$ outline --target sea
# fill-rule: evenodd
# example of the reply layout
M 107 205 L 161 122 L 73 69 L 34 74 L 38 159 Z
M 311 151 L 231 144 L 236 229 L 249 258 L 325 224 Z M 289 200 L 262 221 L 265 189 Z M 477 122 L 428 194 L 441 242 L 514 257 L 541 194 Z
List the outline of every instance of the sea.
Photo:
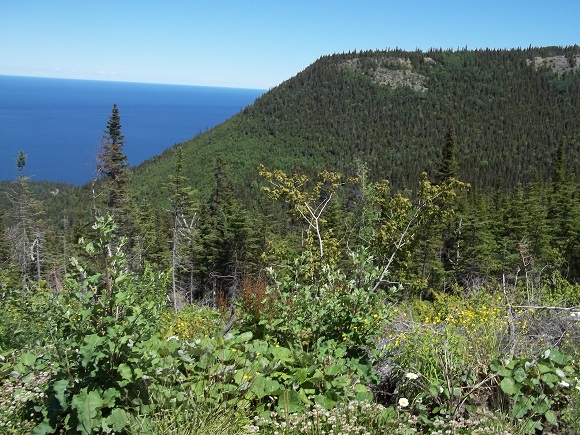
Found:
M 225 121 L 255 101 L 266 90 L 194 86 L 26 77 L 0 75 L 0 180 L 13 180 L 20 174 L 16 169 L 16 160 L 21 149 L 28 158 L 22 173 L 34 181 L 46 180 L 80 185 L 90 181 L 95 177 L 96 164 L 105 129 L 114 104 L 118 107 L 121 120 L 122 132 L 125 137 L 124 151 L 132 167 Z

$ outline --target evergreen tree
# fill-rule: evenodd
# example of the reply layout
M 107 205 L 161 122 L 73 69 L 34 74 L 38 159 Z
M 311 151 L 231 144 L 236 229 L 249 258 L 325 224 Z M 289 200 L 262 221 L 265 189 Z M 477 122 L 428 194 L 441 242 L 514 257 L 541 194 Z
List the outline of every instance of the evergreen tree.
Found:
M 12 263 L 16 265 L 20 272 L 23 287 L 27 287 L 29 281 L 40 281 L 42 276 L 42 269 L 44 262 L 44 253 L 43 249 L 44 235 L 41 218 L 42 212 L 39 202 L 31 194 L 28 178 L 23 172 L 26 162 L 26 155 L 20 150 L 16 163 L 16 167 L 19 173 L 13 189 L 9 193 L 9 200 L 12 206 L 12 210 L 8 233 L 8 238 L 12 247 L 11 256 Z
M 463 245 L 463 216 L 461 212 L 462 202 L 458 196 L 448 199 L 445 203 L 436 201 L 441 209 L 447 212 L 441 215 L 446 219 L 440 219 L 429 222 L 424 226 L 420 237 L 422 249 L 421 253 L 423 265 L 421 275 L 423 279 L 429 278 L 429 282 L 433 287 L 442 284 L 444 289 L 448 287 L 449 282 L 457 282 L 459 278 L 456 273 L 461 261 Z M 456 157 L 457 141 L 456 129 L 454 122 L 449 122 L 442 147 L 442 156 L 437 169 L 435 178 L 436 184 L 442 186 L 455 183 L 458 179 L 458 165 Z M 460 182 L 460 190 L 469 187 Z
M 105 186 L 107 197 L 107 206 L 110 212 L 118 219 L 123 213 L 123 209 L 127 207 L 128 195 L 126 184 L 129 178 L 127 156 L 123 153 L 124 137 L 121 131 L 121 125 L 119 111 L 115 103 L 107 123 L 103 138 L 102 149 L 98 159 L 97 169 L 99 176 L 105 179 Z
M 132 228 L 134 228 L 134 235 L 131 241 L 131 269 L 138 272 L 143 271 L 148 264 L 156 266 L 163 269 L 169 266 L 167 259 L 167 232 L 169 224 L 166 219 L 161 216 L 159 211 L 154 210 L 149 200 L 145 198 L 139 202 L 132 224 Z
M 562 256 L 564 261 L 562 266 L 564 276 L 572 280 L 580 280 L 580 255 L 578 247 L 580 243 L 580 192 L 577 183 L 574 183 L 573 178 L 567 168 L 565 142 L 560 141 L 552 179 L 552 193 L 550 197 L 548 215 L 553 245 Z
M 455 124 L 450 122 L 445 137 L 441 160 L 436 175 L 436 181 L 440 184 L 452 178 L 458 179 L 458 164 L 456 158 L 457 138 Z
M 499 248 L 493 230 L 499 223 L 495 219 L 490 197 L 480 193 L 474 193 L 467 204 L 463 216 L 462 242 L 463 248 L 459 264 L 459 277 L 464 286 L 471 289 L 486 286 L 500 268 L 498 257 Z
M 188 179 L 183 174 L 183 150 L 180 146 L 176 151 L 177 157 L 174 173 L 170 176 L 166 186 L 171 206 L 170 211 L 172 219 L 171 254 L 172 288 L 174 311 L 178 311 L 182 294 L 187 293 L 192 294 L 196 291 L 191 287 L 193 283 L 192 277 L 194 269 L 193 255 L 186 255 L 193 248 L 196 222 L 196 214 L 193 199 L 194 190 L 188 186 Z
M 202 249 L 198 262 L 206 289 L 210 291 L 212 302 L 216 303 L 218 291 L 222 292 L 229 297 L 233 297 L 239 288 L 242 276 L 251 270 L 252 256 L 255 246 L 255 240 L 247 213 L 238 199 L 232 184 L 226 173 L 224 162 L 218 158 L 214 170 L 214 187 L 209 199 L 200 212 L 200 241 Z

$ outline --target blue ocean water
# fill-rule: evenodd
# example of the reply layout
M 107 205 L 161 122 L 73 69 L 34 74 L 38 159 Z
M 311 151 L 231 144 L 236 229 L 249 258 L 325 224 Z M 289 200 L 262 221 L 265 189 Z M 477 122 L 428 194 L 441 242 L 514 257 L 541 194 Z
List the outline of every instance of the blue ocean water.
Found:
M 221 123 L 237 113 L 263 94 L 263 90 L 153 84 L 0 76 L 0 180 L 14 179 L 17 175 L 15 163 L 19 150 L 23 150 L 28 157 L 24 172 L 34 181 L 46 180 L 64 182 L 80 185 L 91 180 L 95 174 L 96 161 L 105 128 L 114 103 L 118 105 L 125 142 L 124 150 L 132 167 L 160 153 L 165 149 L 187 140 Z

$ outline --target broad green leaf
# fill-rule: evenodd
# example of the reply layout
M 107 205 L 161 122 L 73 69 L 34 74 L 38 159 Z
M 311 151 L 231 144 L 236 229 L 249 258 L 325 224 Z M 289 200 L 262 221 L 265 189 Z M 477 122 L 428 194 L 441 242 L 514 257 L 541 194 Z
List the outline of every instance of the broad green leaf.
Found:
M 119 408 L 115 408 L 111 413 L 106 419 L 105 421 L 108 427 L 112 429 L 113 431 L 118 433 L 122 431 L 127 424 L 129 420 L 127 414 L 124 409 Z
M 119 284 L 123 282 L 128 279 L 128 276 L 123 274 L 115 278 L 115 284 Z
M 519 386 L 517 386 L 515 382 L 512 378 L 506 377 L 501 381 L 500 386 L 503 392 L 511 396 L 512 395 L 516 394 L 519 390 Z
M 130 382 L 133 378 L 132 371 L 130 366 L 124 363 L 123 363 L 118 366 L 117 370 L 123 379 Z
M 77 411 L 78 420 L 77 431 L 83 434 L 91 434 L 94 428 L 99 427 L 101 422 L 97 421 L 97 416 L 100 414 L 100 410 L 102 406 L 102 399 L 98 391 L 95 390 L 88 392 L 86 387 L 81 390 L 79 394 L 75 395 L 72 400 L 72 408 Z
M 546 412 L 551 408 L 551 404 L 543 394 L 544 397 L 540 399 L 536 400 L 536 404 L 534 408 L 534 412 L 540 414 L 542 414 Z
M 541 374 L 547 373 L 553 370 L 551 367 L 539 363 L 537 366 L 540 373 Z
M 498 366 L 496 371 L 497 371 L 498 374 L 503 377 L 510 377 L 512 374 L 512 370 L 507 368 L 503 366 Z
M 330 383 L 336 388 L 340 390 L 347 387 L 350 383 L 350 378 L 347 376 L 340 376 L 336 378 Z
M 252 382 L 250 390 L 259 398 L 262 398 L 269 395 L 280 395 L 282 386 L 276 381 L 272 379 L 265 376 L 259 376 L 254 378 Z
M 247 331 L 235 337 L 234 342 L 237 343 L 242 343 L 247 342 L 252 339 L 253 335 L 251 331 Z
M 280 410 L 284 410 L 289 413 L 297 412 L 303 409 L 304 407 L 303 403 L 302 403 L 299 395 L 296 391 L 292 390 L 286 390 L 283 394 L 280 401 L 279 408 Z
M 104 339 L 96 334 L 92 334 L 85 337 L 79 351 L 82 356 L 81 362 L 83 367 L 88 367 L 89 362 L 93 361 L 98 347 L 100 346 Z
M 342 372 L 343 370 L 343 366 L 339 365 L 330 365 L 324 369 L 325 374 L 329 376 L 334 376 Z
M 52 388 L 54 392 L 54 395 L 63 409 L 65 409 L 68 407 L 66 395 L 66 391 L 69 385 L 69 381 L 67 379 L 63 379 L 57 381 L 53 383 Z
M 308 374 L 307 369 L 305 368 L 301 368 L 297 370 L 296 370 L 294 374 L 295 377 L 298 381 L 301 384 L 305 382 L 307 378 Z
M 321 394 L 319 394 L 314 397 L 314 401 L 318 404 L 320 405 L 324 408 L 328 410 L 332 409 L 336 404 L 336 402 L 330 398 L 325 395 Z
M 115 388 L 109 388 L 103 393 L 102 400 L 102 407 L 107 408 L 113 408 L 115 405 L 116 400 L 114 400 L 121 397 L 120 391 Z
M 520 396 L 518 400 L 514 404 L 512 409 L 512 413 L 515 418 L 519 419 L 524 417 L 528 411 L 532 409 L 533 405 L 531 398 L 524 396 Z
M 553 425 L 558 426 L 558 423 L 556 415 L 554 411 L 550 409 L 544 413 L 544 416 L 549 423 Z
M 555 363 L 562 366 L 568 364 L 572 359 L 573 358 L 569 355 L 562 353 L 555 349 L 550 349 L 549 359 Z
M 367 389 L 366 385 L 362 384 L 359 383 L 354 386 L 354 391 L 357 393 L 368 392 L 368 387 Z
M 24 365 L 29 367 L 33 367 L 35 363 L 37 358 L 35 354 L 29 353 L 23 353 L 20 358 L 20 362 Z
M 532 435 L 538 433 L 542 433 L 537 431 L 543 431 L 543 426 L 539 420 L 538 420 L 529 419 L 524 421 L 523 426 L 523 433 L 524 433 Z
M 43 422 L 34 428 L 33 429 L 31 433 L 33 435 L 41 435 L 54 434 L 55 432 L 55 428 L 51 427 L 49 423 L 47 421 L 43 421 Z
M 314 403 L 308 398 L 307 394 L 307 390 L 306 390 L 302 388 L 299 391 L 299 395 L 302 402 L 308 405 L 312 405 Z M 314 392 L 314 390 L 311 391 Z
M 552 373 L 546 373 L 541 376 L 541 380 L 549 384 L 554 384 L 558 382 L 559 382 L 560 379 L 556 374 Z
M 386 419 L 384 420 L 389 421 L 391 420 L 395 417 L 396 413 L 396 412 L 393 406 L 389 406 L 382 411 L 379 416 L 382 419 Z
M 95 250 L 93 242 L 89 242 L 89 243 L 85 245 L 85 251 L 90 255 L 94 254 Z
M 513 376 L 514 380 L 520 383 L 524 381 L 525 378 L 526 380 L 526 374 L 522 367 L 518 367 L 520 368 L 515 369 L 513 373 Z

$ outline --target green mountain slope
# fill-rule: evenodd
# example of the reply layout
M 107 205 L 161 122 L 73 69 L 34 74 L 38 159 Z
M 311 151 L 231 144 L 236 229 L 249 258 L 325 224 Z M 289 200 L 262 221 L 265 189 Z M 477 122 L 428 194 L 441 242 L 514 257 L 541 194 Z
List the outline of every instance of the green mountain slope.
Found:
M 566 142 L 568 167 L 579 176 L 580 165 L 580 46 L 504 50 L 416 51 L 373 51 L 324 56 L 300 73 L 262 96 L 254 104 L 221 125 L 183 144 L 187 175 L 201 194 L 207 192 L 212 182 L 212 169 L 215 158 L 220 156 L 226 163 L 243 199 L 251 200 L 257 177 L 257 165 L 262 163 L 271 168 L 311 172 L 329 168 L 349 174 L 358 160 L 366 163 L 373 178 L 387 178 L 400 189 L 414 186 L 422 171 L 432 173 L 439 158 L 447 124 L 452 121 L 457 127 L 458 157 L 461 178 L 482 190 L 500 184 L 509 188 L 538 178 L 546 179 L 552 171 L 559 141 Z M 136 168 L 132 184 L 140 193 L 157 199 L 165 195 L 160 187 L 174 167 L 175 152 L 171 149 Z

